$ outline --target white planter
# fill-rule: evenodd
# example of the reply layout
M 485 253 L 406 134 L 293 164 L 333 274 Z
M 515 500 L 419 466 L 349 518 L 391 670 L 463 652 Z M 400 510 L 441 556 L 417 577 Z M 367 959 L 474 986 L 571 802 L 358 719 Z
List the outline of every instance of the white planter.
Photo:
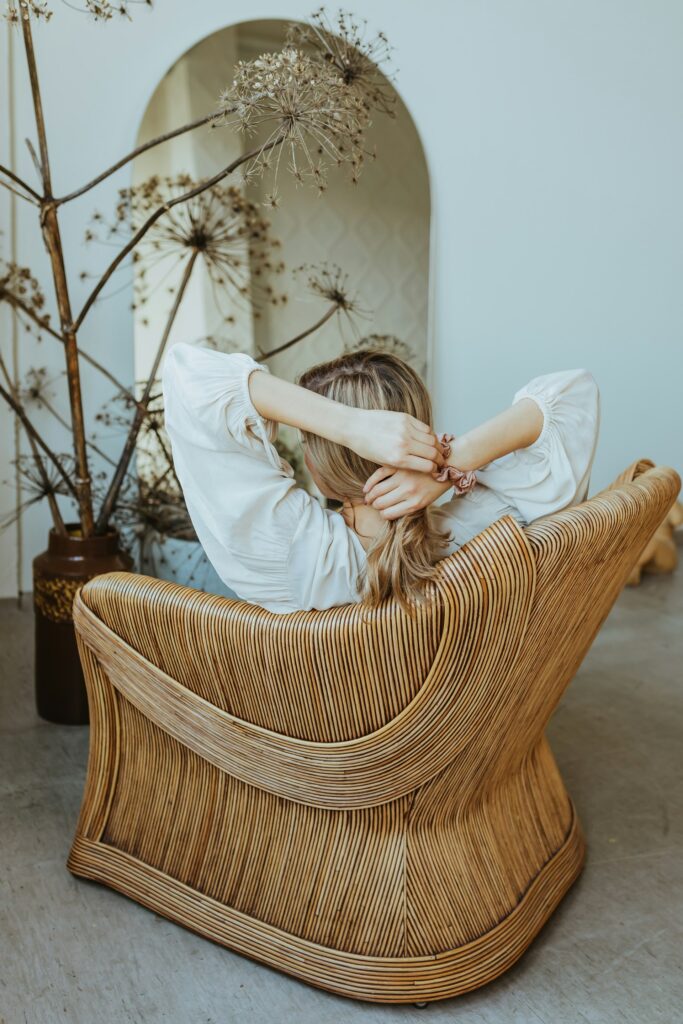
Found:
M 141 573 L 174 582 L 205 592 L 233 598 L 238 596 L 221 581 L 199 542 L 166 537 L 155 530 L 148 530 L 142 542 L 141 561 Z

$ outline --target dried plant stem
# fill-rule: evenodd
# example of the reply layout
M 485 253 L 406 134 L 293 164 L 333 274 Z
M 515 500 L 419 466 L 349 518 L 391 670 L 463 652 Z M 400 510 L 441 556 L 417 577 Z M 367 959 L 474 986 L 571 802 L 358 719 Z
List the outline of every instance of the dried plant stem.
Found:
M 267 150 L 272 149 L 284 141 L 284 136 L 280 134 L 264 146 L 258 146 L 237 158 L 230 164 L 212 177 L 201 183 L 194 188 L 173 198 L 153 212 L 135 233 L 126 245 L 122 248 L 106 270 L 88 297 L 73 326 L 74 331 L 78 330 L 89 310 L 115 270 L 140 241 L 156 221 L 165 213 L 174 207 L 191 199 L 219 183 L 241 166 Z
M 72 324 L 72 317 L 65 266 L 56 207 L 52 195 L 47 140 L 38 75 L 27 3 L 22 0 L 20 18 L 29 73 L 40 152 L 40 161 L 43 183 L 43 196 L 41 200 L 41 224 L 44 240 L 51 262 L 57 302 L 64 340 L 76 470 L 75 484 L 82 535 L 86 538 L 93 533 L 94 523 L 91 489 L 85 434 L 76 331 Z M 69 482 L 70 490 L 74 486 Z
M 285 343 L 258 357 L 261 359 L 269 359 L 287 350 L 316 331 L 332 318 L 339 308 L 335 302 L 317 322 L 307 329 Z
M 40 160 L 37 155 L 34 147 L 30 139 L 26 137 L 25 141 L 27 148 L 31 157 L 38 176 L 42 182 L 43 174 Z
M 60 535 L 67 537 L 68 533 L 53 490 L 35 439 L 30 431 L 26 430 L 25 423 L 21 421 L 25 428 L 28 442 L 34 458 L 37 470 L 41 478 L 49 506 L 55 528 Z M 19 397 L 16 389 L 3 358 L 0 353 L 0 369 L 15 402 L 19 405 Z
M 38 316 L 18 297 L 9 292 L 1 292 L 0 301 L 6 301 L 34 321 L 39 328 L 61 343 L 65 343 L 64 336 L 49 325 L 45 320 Z M 79 348 L 79 357 L 91 365 L 95 369 L 106 377 L 117 389 L 120 394 L 135 404 L 137 403 L 134 393 L 129 389 L 101 363 L 81 348 Z
M 176 471 L 173 459 L 172 454 L 168 449 L 161 435 L 161 432 L 158 426 L 152 425 L 150 428 L 154 434 L 157 442 L 168 464 L 168 466 L 172 474 L 181 493 L 182 493 L 182 486 Z M 168 474 L 165 472 L 162 478 L 162 479 Z
M 27 433 L 38 445 L 54 465 L 72 496 L 78 501 L 78 494 L 76 488 L 63 468 L 58 458 L 33 426 L 19 401 L 0 384 L 0 395 L 10 406 L 19 418 Z
M 69 423 L 50 402 L 45 397 L 41 397 L 42 403 L 47 410 L 63 428 L 70 432 L 71 427 Z M 99 447 L 94 441 L 88 440 L 87 442 L 88 448 L 113 467 L 117 465 L 116 461 Z
M 52 488 L 36 443 L 33 437 L 29 434 L 26 435 L 37 467 L 45 489 L 45 493 L 53 520 L 54 527 L 58 534 L 65 537 L 69 535 L 65 524 L 58 505 L 55 494 Z
M 116 503 L 122 483 L 135 448 L 140 429 L 146 414 L 152 390 L 166 345 L 174 322 L 181 304 L 199 253 L 196 249 L 191 255 L 186 266 L 148 377 L 144 391 L 138 404 L 122 452 L 99 513 L 96 526 L 97 531 L 105 529 Z
M 217 116 L 213 112 L 178 128 L 163 134 L 137 147 L 85 185 L 65 196 L 55 199 L 55 204 L 58 206 L 68 202 L 82 195 L 91 189 L 141 154 L 155 147 L 180 135 L 193 130 L 212 121 Z
M 37 192 L 33 189 L 22 179 L 9 169 L 2 165 L 0 165 L 0 172 L 12 180 L 17 185 L 26 191 L 28 195 L 22 195 L 14 189 L 10 189 L 22 198 L 27 199 L 30 197 L 35 201 L 39 202 L 41 198 Z M 8 187 L 7 183 L 0 181 L 0 184 L 4 185 Z
M 52 489 L 48 489 L 49 485 L 49 481 L 43 467 L 40 455 L 33 438 L 29 437 L 29 441 L 35 461 L 38 466 L 46 491 L 46 496 L 52 517 L 54 528 L 60 536 L 67 537 L 68 532 L 62 516 L 54 493 Z

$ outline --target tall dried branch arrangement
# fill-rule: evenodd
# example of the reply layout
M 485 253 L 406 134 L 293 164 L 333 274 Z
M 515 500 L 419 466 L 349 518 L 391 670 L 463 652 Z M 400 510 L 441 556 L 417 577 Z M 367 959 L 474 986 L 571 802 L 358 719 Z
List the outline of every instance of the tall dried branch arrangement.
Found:
M 68 413 L 61 412 L 40 369 L 30 372 L 23 388 L 12 380 L 4 362 L 0 361 L 0 394 L 20 420 L 31 453 L 20 459 L 29 501 L 47 499 L 56 530 L 66 531 L 57 498 L 68 496 L 76 503 L 82 536 L 107 532 L 116 517 L 140 516 L 140 494 L 149 496 L 144 509 L 164 508 L 167 523 L 178 486 L 160 419 L 158 373 L 163 354 L 193 274 L 202 264 L 226 323 L 231 323 L 237 303 L 283 303 L 287 298 L 272 282 L 283 266 L 267 220 L 242 192 L 242 182 L 258 175 L 269 175 L 268 205 L 277 206 L 277 176 L 284 171 L 324 192 L 330 165 L 346 165 L 354 183 L 370 153 L 366 137 L 374 110 L 391 115 L 394 95 L 381 69 L 390 55 L 385 36 L 368 37 L 362 24 L 343 12 L 332 22 L 322 9 L 314 14 L 309 25 L 293 26 L 282 49 L 236 65 L 230 85 L 206 115 L 137 146 L 90 180 L 57 197 L 53 192 L 48 141 L 32 28 L 36 20 L 50 21 L 52 10 L 44 0 L 9 0 L 6 17 L 21 33 L 31 87 L 36 143 L 28 143 L 39 180 L 32 184 L 0 164 L 0 184 L 23 201 L 34 206 L 50 262 L 57 317 L 50 317 L 44 292 L 30 269 L 0 261 L 0 302 L 6 302 L 26 328 L 61 344 L 64 352 Z M 245 152 L 198 182 L 182 174 L 166 178 L 156 177 L 121 192 L 111 220 L 96 214 L 88 237 L 114 245 L 115 253 L 103 271 L 95 276 L 80 311 L 72 306 L 72 274 L 68 269 L 60 231 L 60 208 L 82 197 L 142 153 L 201 126 L 228 127 L 249 137 Z M 96 357 L 82 348 L 78 340 L 90 312 L 120 269 L 133 263 L 136 273 L 135 306 L 144 312 L 151 280 L 157 280 L 160 266 L 167 266 L 174 282 L 173 295 L 147 378 L 138 388 L 122 383 L 106 366 L 105 353 Z M 80 363 L 85 360 L 108 379 L 122 408 L 120 456 L 112 460 L 85 428 Z M 262 358 L 276 356 L 309 335 L 336 314 L 349 316 L 359 312 L 340 271 L 332 267 L 309 273 L 309 287 L 329 304 L 322 316 L 295 337 L 274 345 Z M 80 10 L 99 21 L 130 17 L 135 6 L 151 6 L 150 0 L 81 0 Z M 73 454 L 54 452 L 34 421 L 38 409 L 57 419 L 70 436 Z M 153 439 L 159 469 L 146 481 L 130 471 L 135 447 Z M 91 466 L 94 455 L 104 467 L 95 477 Z

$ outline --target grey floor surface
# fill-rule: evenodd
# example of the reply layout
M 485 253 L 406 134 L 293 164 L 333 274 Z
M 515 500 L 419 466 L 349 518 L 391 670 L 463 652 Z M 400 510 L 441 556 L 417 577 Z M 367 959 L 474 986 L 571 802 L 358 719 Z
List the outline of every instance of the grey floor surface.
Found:
M 641 588 L 624 592 L 552 722 L 549 737 L 589 839 L 586 870 L 556 914 L 518 964 L 497 982 L 466 996 L 420 1009 L 355 1003 L 320 992 L 205 941 L 107 889 L 72 877 L 64 866 L 78 811 L 87 755 L 87 729 L 52 726 L 37 719 L 32 700 L 32 613 L 8 601 L 0 603 L 0 1020 L 5 1024 L 160 1024 L 167 1021 L 182 1024 L 381 1022 L 488 1024 L 679 1024 L 683 1019 L 683 568 L 675 577 L 647 578 Z

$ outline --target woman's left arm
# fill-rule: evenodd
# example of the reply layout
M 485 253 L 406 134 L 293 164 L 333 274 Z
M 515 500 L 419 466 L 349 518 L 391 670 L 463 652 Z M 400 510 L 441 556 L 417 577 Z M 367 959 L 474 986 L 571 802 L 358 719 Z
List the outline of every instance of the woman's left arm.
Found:
M 479 469 L 487 464 L 512 452 L 532 445 L 539 438 L 543 425 L 543 414 L 537 403 L 531 399 L 523 399 L 498 415 L 455 439 L 451 444 L 446 464 L 465 472 Z M 426 507 L 447 492 L 452 485 L 449 481 L 440 482 L 429 478 L 420 479 L 417 475 L 385 465 L 375 472 L 365 484 L 366 502 L 382 512 L 385 519 L 394 519 Z

